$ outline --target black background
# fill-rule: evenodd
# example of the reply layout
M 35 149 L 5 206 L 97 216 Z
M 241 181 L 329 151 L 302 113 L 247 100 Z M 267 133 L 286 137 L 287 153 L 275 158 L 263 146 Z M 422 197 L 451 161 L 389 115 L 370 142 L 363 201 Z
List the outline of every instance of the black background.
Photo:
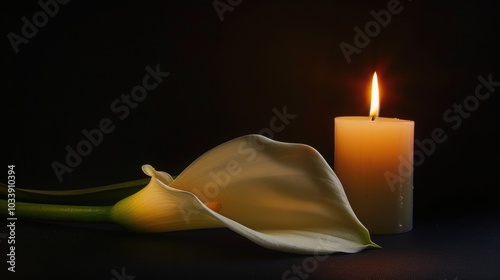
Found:
M 430 139 L 433 129 L 440 128 L 446 132 L 447 140 L 437 145 L 414 170 L 415 202 L 415 223 L 440 222 L 446 219 L 481 213 L 498 208 L 499 167 L 498 116 L 500 86 L 453 130 L 453 123 L 443 118 L 443 113 L 473 97 L 480 75 L 500 82 L 497 7 L 493 2 L 471 1 L 401 1 L 402 12 L 391 17 L 391 21 L 348 63 L 339 46 L 342 41 L 354 45 L 354 27 L 364 28 L 373 18 L 369 11 L 387 9 L 386 1 L 243 1 L 219 17 L 212 1 L 113 1 L 99 2 L 73 1 L 59 6 L 59 10 L 16 54 L 8 38 L 10 32 L 22 35 L 22 16 L 31 19 L 41 9 L 37 2 L 2 3 L 2 66 L 4 70 L 1 76 L 3 146 L 2 165 L 16 164 L 17 187 L 64 190 L 98 186 L 146 177 L 139 167 L 147 162 L 157 168 L 176 175 L 200 155 L 218 144 L 245 134 L 258 133 L 269 127 L 274 108 L 296 115 L 283 130 L 271 136 L 275 140 L 308 144 L 316 148 L 333 168 L 333 120 L 336 116 L 367 115 L 369 110 L 368 90 L 373 72 L 377 71 L 381 88 L 381 116 L 414 120 L 416 141 Z M 85 137 L 81 131 L 95 129 L 103 118 L 111 119 L 115 127 L 71 173 L 65 173 L 60 183 L 51 165 L 55 161 L 65 164 L 66 145 L 75 148 Z M 148 65 L 153 69 L 159 64 L 160 70 L 171 74 L 122 120 L 109 108 L 112 102 L 142 83 Z

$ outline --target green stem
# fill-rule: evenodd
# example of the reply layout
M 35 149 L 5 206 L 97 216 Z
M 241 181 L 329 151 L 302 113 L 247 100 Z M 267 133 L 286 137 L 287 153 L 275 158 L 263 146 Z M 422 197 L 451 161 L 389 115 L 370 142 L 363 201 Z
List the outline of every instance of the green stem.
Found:
M 85 205 L 97 205 L 101 206 L 112 205 L 116 203 L 120 200 L 133 194 L 141 189 L 149 183 L 150 178 L 145 178 L 143 179 L 130 181 L 109 185 L 91 188 L 71 190 L 42 190 L 24 189 L 16 187 L 15 190 L 16 200 L 21 201 L 35 203 L 58 204 Z M 0 183 L 0 198 L 6 199 L 9 193 L 9 189 L 7 185 L 3 183 Z
M 10 213 L 7 201 L 2 199 L 0 202 L 0 208 L 2 211 L 3 216 L 32 219 L 57 221 L 76 222 L 114 223 L 111 216 L 111 210 L 113 206 L 82 206 L 68 205 L 46 204 L 19 202 L 15 202 L 15 207 L 12 211 L 12 216 Z

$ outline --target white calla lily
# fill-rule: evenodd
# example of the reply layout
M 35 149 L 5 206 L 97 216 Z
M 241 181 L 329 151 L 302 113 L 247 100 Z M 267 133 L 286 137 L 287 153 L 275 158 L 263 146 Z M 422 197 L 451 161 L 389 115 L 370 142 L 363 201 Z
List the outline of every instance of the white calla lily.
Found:
M 308 145 L 291 143 L 278 142 L 259 135 L 247 135 L 229 141 L 214 148 L 197 159 L 174 179 L 166 173 L 157 171 L 149 165 L 143 165 L 143 171 L 152 178 L 150 183 L 140 191 L 118 202 L 110 211 L 114 221 L 137 230 L 152 232 L 161 232 L 205 228 L 226 227 L 268 249 L 301 254 L 322 254 L 338 252 L 355 253 L 370 247 L 380 247 L 372 242 L 368 231 L 357 218 L 351 208 L 340 181 L 320 153 Z

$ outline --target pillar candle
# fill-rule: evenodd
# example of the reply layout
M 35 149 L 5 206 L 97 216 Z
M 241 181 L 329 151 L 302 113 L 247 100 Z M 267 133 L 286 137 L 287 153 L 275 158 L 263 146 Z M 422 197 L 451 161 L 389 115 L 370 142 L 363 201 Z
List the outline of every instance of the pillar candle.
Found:
M 342 184 L 352 208 L 358 218 L 368 229 L 373 234 L 389 234 L 405 232 L 411 230 L 413 225 L 413 159 L 414 121 L 392 118 L 378 117 L 378 104 L 378 86 L 376 73 L 374 74 L 372 92 L 372 104 L 369 116 L 354 116 L 336 117 L 334 121 L 334 170 Z

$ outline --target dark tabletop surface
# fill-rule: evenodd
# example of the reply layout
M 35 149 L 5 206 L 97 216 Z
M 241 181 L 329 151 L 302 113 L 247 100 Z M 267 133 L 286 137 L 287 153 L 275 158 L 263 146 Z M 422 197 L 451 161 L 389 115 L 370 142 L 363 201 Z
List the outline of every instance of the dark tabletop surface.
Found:
M 151 234 L 129 232 L 113 226 L 89 224 L 65 224 L 18 221 L 16 228 L 16 273 L 6 274 L 5 265 L 1 275 L 9 275 L 9 279 L 196 279 L 208 277 L 212 279 L 439 279 L 500 279 L 500 237 L 499 211 L 485 211 L 478 213 L 472 213 L 439 218 L 438 213 L 433 221 L 416 222 L 411 232 L 392 235 L 373 235 L 372 240 L 383 247 L 379 249 L 372 249 L 353 254 L 340 253 L 323 256 L 287 254 L 262 248 L 228 229 L 213 229 Z M 1 245 L 5 250 L 6 242 L 3 238 Z

